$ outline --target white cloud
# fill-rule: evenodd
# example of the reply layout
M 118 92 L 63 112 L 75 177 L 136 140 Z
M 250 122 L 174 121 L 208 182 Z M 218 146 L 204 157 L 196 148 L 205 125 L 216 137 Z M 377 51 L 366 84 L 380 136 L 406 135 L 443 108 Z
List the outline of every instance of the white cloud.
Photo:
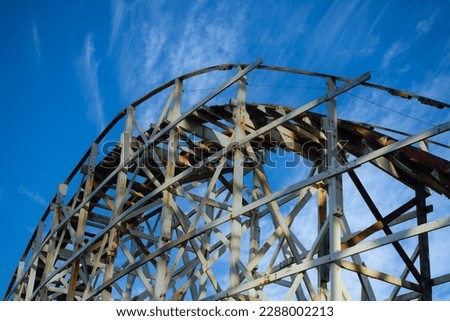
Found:
M 95 47 L 92 34 L 88 34 L 85 39 L 81 54 L 77 60 L 78 73 L 88 107 L 87 116 L 89 120 L 97 126 L 98 131 L 102 131 L 105 127 L 105 117 L 103 107 L 103 99 L 100 92 L 98 77 L 98 70 L 99 64 L 96 60 L 95 55 Z
M 123 19 L 124 9 L 125 11 L 125 5 L 123 1 L 121 0 L 113 0 L 112 2 L 111 13 L 111 30 L 109 48 L 108 52 L 111 53 L 112 49 L 114 46 L 116 41 L 119 34 Z
M 226 1 L 219 2 L 212 6 L 199 2 L 184 6 L 183 14 L 173 8 L 173 3 L 163 5 L 157 2 L 129 2 L 125 5 L 120 1 L 112 2 L 110 45 L 113 49 L 110 54 L 118 56 L 118 77 L 121 94 L 126 103 L 130 103 L 161 84 L 183 74 L 208 66 L 226 63 L 234 63 L 239 54 L 243 53 L 241 44 L 246 42 L 244 34 L 245 30 L 246 12 L 245 6 L 236 12 L 235 7 Z M 183 106 L 190 105 L 208 93 L 197 90 L 219 86 L 221 80 L 212 84 L 210 78 L 202 77 L 197 77 L 195 83 L 185 84 L 185 91 L 183 99 Z M 154 121 L 165 101 L 165 97 L 158 97 L 147 103 L 149 107 L 137 109 L 137 116 L 140 122 Z
M 418 22 L 416 26 L 417 36 L 425 35 L 430 31 L 439 12 L 439 11 L 435 10 L 428 18 L 426 18 Z
M 308 30 L 309 36 L 306 40 L 307 45 L 303 64 L 309 68 L 332 68 L 336 70 L 337 66 L 344 66 L 349 61 L 358 57 L 366 57 L 374 54 L 380 43 L 380 36 L 377 29 L 380 21 L 383 16 L 387 6 L 380 10 L 377 15 L 373 15 L 373 11 L 372 4 L 368 1 L 335 1 L 322 16 L 323 17 Z
M 181 69 L 188 71 L 194 70 L 212 64 L 228 62 L 236 56 L 236 52 L 239 48 L 240 41 L 244 43 L 243 34 L 241 27 L 244 21 L 244 17 L 242 11 L 237 12 L 231 24 L 226 17 L 225 12 L 229 12 L 230 9 L 224 1 L 216 7 L 214 12 L 205 12 L 201 6 L 194 6 L 188 16 L 189 18 L 185 23 L 183 29 L 184 31 L 179 41 L 170 52 L 170 59 Z
M 394 59 L 396 58 L 408 50 L 409 46 L 409 44 L 402 42 L 394 42 L 384 54 L 383 56 L 382 63 L 382 68 L 386 68 L 390 66 Z
M 146 76 L 151 76 L 160 68 L 157 64 L 159 60 L 163 54 L 167 45 L 167 34 L 157 27 L 155 26 L 149 26 L 145 21 L 142 26 L 142 31 L 144 35 L 144 68 Z
M 112 2 L 111 13 L 111 31 L 110 36 L 109 53 L 117 57 L 117 66 L 119 85 L 122 97 L 128 102 L 131 102 L 161 83 L 169 65 L 156 64 L 161 57 L 168 54 L 168 48 L 164 48 L 164 54 L 162 46 L 166 39 L 177 25 L 168 22 L 166 18 L 167 14 L 160 10 L 160 3 L 152 2 L 146 2 L 130 1 L 125 4 L 122 0 Z M 158 65 L 158 69 L 151 69 L 154 65 Z
M 32 23 L 32 28 L 31 33 L 32 31 L 32 36 L 34 52 L 35 55 L 37 60 L 40 61 L 42 53 L 41 52 L 41 44 L 40 37 L 37 24 L 35 22 Z
M 413 86 L 413 91 L 421 95 L 445 102 L 450 102 L 450 92 L 447 90 L 443 90 L 443 86 L 450 83 L 450 73 L 446 72 L 440 73 L 430 73 L 424 80 L 420 85 Z M 446 116 L 449 116 L 448 112 Z
M 411 70 L 411 66 L 409 65 L 410 64 L 406 65 L 397 69 L 397 73 L 402 74 L 407 72 Z
M 120 57 L 118 69 L 121 86 L 124 90 L 123 95 L 129 99 L 133 99 L 154 87 L 163 81 L 200 68 L 219 63 L 233 62 L 240 48 L 239 44 L 245 42 L 243 26 L 245 19 L 245 9 L 234 14 L 234 8 L 227 2 L 220 2 L 213 8 L 206 11 L 202 3 L 197 3 L 192 6 L 186 6 L 184 16 L 176 16 L 172 10 L 166 6 L 162 6 L 157 3 L 128 3 L 127 8 L 119 1 L 114 1 L 112 11 L 112 23 L 111 38 L 116 44 L 116 52 Z M 226 18 L 233 12 L 233 22 Z M 124 37 L 117 37 L 121 33 Z
M 25 186 L 21 185 L 20 187 L 19 185 L 18 191 L 19 193 L 24 195 L 36 203 L 45 207 L 47 207 L 48 203 L 40 194 L 40 193 L 33 191 L 32 190 Z

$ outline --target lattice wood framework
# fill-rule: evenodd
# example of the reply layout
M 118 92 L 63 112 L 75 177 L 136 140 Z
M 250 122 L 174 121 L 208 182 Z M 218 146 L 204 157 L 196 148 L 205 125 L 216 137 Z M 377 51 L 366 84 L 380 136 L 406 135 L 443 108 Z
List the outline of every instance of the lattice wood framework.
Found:
M 221 65 L 190 73 L 161 86 L 124 109 L 95 141 L 65 182 L 60 185 L 25 251 L 6 293 L 5 299 L 24 300 L 256 300 L 281 299 L 312 300 L 391 300 L 432 299 L 432 287 L 449 282 L 450 274 L 431 276 L 429 233 L 450 225 L 450 213 L 445 213 L 435 220 L 427 221 L 433 207 L 425 203 L 431 192 L 450 196 L 450 161 L 428 152 L 431 136 L 444 135 L 450 128 L 450 122 L 396 140 L 386 134 L 386 128 L 338 119 L 337 97 L 357 87 L 390 92 L 401 105 L 403 98 L 415 99 L 448 112 L 448 104 L 406 92 L 369 83 L 369 73 L 352 80 L 336 76 L 262 65 L 260 60 L 250 65 Z M 249 80 L 254 72 L 319 79 L 324 85 L 324 93 L 308 102 L 299 95 L 296 109 L 275 103 L 251 102 Z M 398 182 L 393 188 L 385 185 L 386 193 L 399 195 L 399 203 L 389 212 L 380 209 L 359 171 L 366 167 L 374 169 L 381 178 Z M 233 75 L 203 98 L 190 103 L 184 83 L 199 76 L 207 79 L 212 72 Z M 160 117 L 152 124 L 142 122 L 136 114 L 138 107 L 160 110 Z M 349 188 L 364 201 L 365 207 L 347 206 Z M 388 263 L 371 266 L 382 249 L 392 250 Z M 120 141 L 111 145 L 109 137 L 119 131 Z M 379 292 L 380 284 L 389 289 L 388 295 Z M 390 264 L 396 266 L 395 272 L 382 270 Z M 164 101 L 157 98 L 168 92 Z

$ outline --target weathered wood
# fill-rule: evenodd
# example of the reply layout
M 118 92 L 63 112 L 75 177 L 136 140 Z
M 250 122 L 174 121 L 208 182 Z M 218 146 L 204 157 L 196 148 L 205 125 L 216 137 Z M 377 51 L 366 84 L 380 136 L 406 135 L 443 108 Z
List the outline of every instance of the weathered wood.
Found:
M 419 260 L 420 264 L 420 271 L 421 275 L 420 280 L 421 291 L 420 300 L 423 301 L 432 301 L 432 281 L 431 277 L 429 244 L 428 233 L 423 233 L 418 235 Z M 416 189 L 417 213 L 417 225 L 427 224 L 426 201 L 426 197 L 428 196 L 423 185 L 418 185 Z
M 432 286 L 450 282 L 449 274 L 430 279 L 428 233 L 450 225 L 449 218 L 439 213 L 440 220 L 428 223 L 425 215 L 433 209 L 424 202 L 429 189 L 450 196 L 449 161 L 432 154 L 425 144 L 435 144 L 429 138 L 450 130 L 450 124 L 446 123 L 413 135 L 404 135 L 400 128 L 391 131 L 405 138 L 397 140 L 378 131 L 378 127 L 337 118 L 338 110 L 336 99 L 353 88 L 368 85 L 369 73 L 352 80 L 335 76 L 262 66 L 260 60 L 250 65 L 225 65 L 204 69 L 178 78 L 154 90 L 135 102 L 111 122 L 74 169 L 45 212 L 23 255 L 6 294 L 5 299 L 39 300 L 202 300 L 206 299 L 257 300 L 281 299 L 318 300 L 382 299 L 370 279 L 380 279 L 394 286 L 390 299 L 431 299 Z M 397 210 L 383 216 L 372 200 L 368 187 L 354 180 L 376 221 L 358 222 L 356 233 L 352 225 L 358 218 L 358 211 L 343 212 L 349 188 L 343 189 L 342 175 L 361 167 L 361 171 L 371 165 L 403 184 L 398 193 L 416 193 L 415 199 L 403 204 L 391 204 Z M 296 108 L 274 103 L 246 102 L 260 97 L 251 85 L 254 79 L 269 71 L 289 72 L 291 76 L 321 77 L 327 81 L 327 91 L 306 103 L 300 94 Z M 374 249 L 393 244 L 408 267 L 398 276 L 381 273 L 362 260 Z M 202 99 L 182 90 L 192 78 L 223 70 L 231 75 Z M 155 125 L 144 123 L 135 114 L 135 109 L 146 100 L 151 108 L 162 111 Z M 409 257 L 399 245 L 399 241 L 408 238 L 418 249 Z M 356 276 L 358 289 L 348 286 L 341 272 L 342 267 Z M 374 240 L 369 237 L 381 229 L 387 235 Z M 315 113 L 323 103 L 327 115 Z M 411 289 L 416 292 L 398 295 L 400 289 Z M 281 101 L 298 99 L 292 92 Z M 410 272 L 420 279 L 416 282 L 408 280 Z M 117 132 L 121 132 L 120 141 L 112 142 Z M 413 263 L 419 258 L 420 270 Z
M 419 285 L 393 276 L 373 269 L 368 268 L 362 265 L 358 265 L 354 263 L 343 260 L 339 263 L 342 268 L 361 274 L 392 284 L 418 292 L 421 290 Z

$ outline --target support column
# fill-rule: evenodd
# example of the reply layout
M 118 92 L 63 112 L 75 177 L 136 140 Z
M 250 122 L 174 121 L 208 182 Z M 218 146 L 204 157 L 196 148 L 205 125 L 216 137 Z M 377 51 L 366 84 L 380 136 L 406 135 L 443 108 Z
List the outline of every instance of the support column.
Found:
M 318 299 L 322 301 L 326 301 L 329 297 L 328 284 L 330 280 L 330 270 L 328 264 L 325 264 L 318 267 Z M 318 199 L 318 232 L 322 229 L 327 217 L 327 190 L 321 183 L 317 191 Z M 323 238 L 320 246 L 318 252 L 319 257 L 329 254 L 330 249 L 328 232 L 327 231 Z M 325 166 L 321 166 L 321 172 Z
M 94 143 L 91 147 L 88 165 L 87 169 L 83 167 L 85 171 L 86 176 L 86 180 L 84 186 L 83 197 L 83 201 L 89 195 L 91 194 L 93 188 L 95 164 L 97 156 L 98 144 Z M 86 227 L 86 223 L 88 216 L 88 210 L 90 202 L 87 202 L 85 206 L 79 212 L 76 232 L 74 248 L 74 252 L 78 251 L 84 244 L 84 240 Z M 77 258 L 72 264 L 71 271 L 71 275 L 67 297 L 67 301 L 72 301 L 75 299 L 75 295 L 77 284 L 79 277 L 80 263 L 80 258 Z
M 38 255 L 33 263 L 32 261 L 32 266 L 28 274 L 28 279 L 26 288 L 26 292 L 25 301 L 27 301 L 31 300 L 35 285 L 36 277 L 39 261 L 40 259 Z M 35 239 L 32 246 L 33 247 L 32 256 L 33 257 L 36 253 L 40 246 L 43 239 L 44 222 L 40 220 L 37 230 Z
M 259 217 L 259 212 L 256 208 L 250 212 L 250 234 L 248 256 L 248 262 L 251 262 L 254 257 L 256 256 L 260 248 L 260 241 L 261 235 Z M 261 183 L 258 178 L 254 171 L 253 177 L 252 200 L 257 201 L 262 193 L 261 190 L 262 190 Z M 251 289 L 248 294 L 250 298 L 257 298 L 257 289 Z M 258 264 L 250 271 L 252 277 L 257 278 Z
M 59 184 L 57 193 L 57 197 L 54 203 L 52 204 L 53 214 L 52 226 L 51 230 L 54 230 L 60 222 L 61 218 L 61 206 L 64 205 L 60 202 L 66 195 L 68 186 L 65 184 Z M 54 269 L 54 263 L 56 259 L 57 255 L 55 252 L 55 244 L 58 237 L 58 233 L 49 240 L 48 245 L 48 249 L 46 255 L 46 261 L 42 277 L 43 281 L 48 277 L 49 273 Z M 48 290 L 47 286 L 41 290 L 40 297 L 42 301 L 46 300 L 48 297 Z M 59 237 L 64 237 L 60 235 Z
M 131 134 L 134 115 L 134 107 L 129 107 L 127 111 L 125 129 L 121 136 L 121 160 L 119 165 L 122 169 L 118 172 L 116 186 L 116 194 L 113 213 L 110 221 L 112 221 L 121 214 L 126 198 L 126 193 L 128 177 L 128 163 L 131 152 Z M 106 282 L 112 278 L 114 273 L 115 259 L 117 255 L 117 250 L 119 243 L 121 223 L 119 222 L 116 227 L 111 229 L 108 238 L 108 246 L 104 278 L 104 282 Z M 111 300 L 112 287 L 110 286 L 102 291 L 102 300 L 107 301 Z
M 172 238 L 172 232 L 173 210 L 170 204 L 173 197 L 171 192 L 167 189 L 163 191 L 163 204 L 161 217 L 159 243 L 159 248 L 170 242 Z M 165 254 L 157 257 L 157 272 L 155 286 L 154 300 L 165 300 L 168 282 L 167 278 L 169 273 L 169 266 L 170 256 Z M 175 127 L 170 130 L 169 135 L 168 150 L 166 170 L 165 181 L 170 180 L 174 176 L 177 154 L 178 143 L 177 132 L 177 127 Z M 175 98 L 173 108 L 169 112 L 170 122 L 181 114 L 181 105 L 182 83 L 178 78 L 175 82 Z
M 343 215 L 343 201 L 342 178 L 341 174 L 326 180 L 328 195 L 328 214 L 330 218 L 329 223 L 329 241 L 330 253 L 341 251 L 341 218 Z M 338 147 L 337 114 L 336 99 L 334 98 L 327 102 L 327 116 L 325 120 L 324 127 L 327 139 L 326 148 L 326 163 L 327 169 L 339 167 L 338 157 Z M 343 293 L 342 271 L 337 261 L 330 263 L 330 300 L 335 301 L 344 300 Z M 334 78 L 327 78 L 327 91 L 333 91 L 336 87 L 336 83 Z
M 231 220 L 230 258 L 229 289 L 239 285 L 239 272 L 238 261 L 240 260 L 241 244 L 241 225 L 239 217 Z M 243 195 L 242 197 L 243 185 L 243 180 L 244 170 L 243 166 L 244 162 L 244 156 L 242 150 L 239 148 L 235 148 L 233 158 L 233 197 L 232 208 L 233 212 L 242 207 Z M 246 78 L 244 75 L 238 82 L 238 96 L 237 94 L 238 104 L 234 110 L 234 116 L 235 124 L 233 141 L 238 141 L 245 136 L 245 112 L 246 90 Z
M 129 301 L 132 300 L 133 288 L 135 279 L 137 278 L 136 274 L 128 274 L 126 280 L 126 285 L 122 296 L 125 301 Z M 130 252 L 133 257 L 136 258 L 139 256 L 138 252 L 139 250 L 135 240 L 132 237 L 130 241 L 131 243 L 130 248 Z M 141 233 L 143 233 L 143 228 L 140 226 L 138 226 L 137 231 Z
M 260 248 L 260 236 L 259 215 L 258 210 L 254 209 L 251 213 L 250 224 L 250 238 L 249 257 L 248 261 L 250 262 L 258 252 Z M 253 179 L 253 183 L 252 200 L 254 201 L 258 200 L 261 194 L 262 187 L 257 175 L 254 174 Z M 259 265 L 256 265 L 253 270 L 257 270 Z
M 432 301 L 432 283 L 430 267 L 429 246 L 428 233 L 423 233 L 418 235 L 419 256 L 420 262 L 420 272 L 421 276 L 420 280 L 420 284 L 422 291 L 420 295 L 419 300 L 424 301 Z M 424 185 L 418 184 L 416 188 L 417 212 L 417 221 L 418 225 L 425 224 L 427 223 L 426 201 L 426 197 L 427 197 Z
M 195 300 L 200 300 L 204 299 L 207 295 L 208 275 L 206 271 L 204 271 L 199 278 L 198 297 L 199 298 Z M 201 244 L 202 253 L 204 256 L 205 260 L 209 260 L 211 236 L 211 231 L 208 231 L 202 239 Z M 212 222 L 214 219 L 214 207 L 209 205 L 205 205 L 205 213 Z M 215 190 L 213 189 L 208 198 L 215 200 Z
M 14 297 L 13 301 L 20 301 L 24 299 L 23 295 L 24 289 L 24 282 L 20 283 L 15 290 Z M 17 272 L 17 278 L 21 277 L 25 268 L 25 262 L 23 258 L 19 263 L 18 265 Z

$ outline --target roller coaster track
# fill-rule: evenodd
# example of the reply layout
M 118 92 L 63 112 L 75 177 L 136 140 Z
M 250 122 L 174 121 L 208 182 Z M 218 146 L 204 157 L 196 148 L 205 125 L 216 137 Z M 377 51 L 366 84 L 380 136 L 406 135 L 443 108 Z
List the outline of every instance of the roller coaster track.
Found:
M 262 59 L 250 65 L 219 65 L 190 73 L 173 80 L 150 92 L 119 113 L 93 143 L 58 190 L 41 219 L 18 265 L 5 295 L 5 300 L 268 300 L 272 299 L 319 300 L 431 300 L 436 286 L 450 288 L 450 262 L 434 271 L 432 249 L 448 248 L 448 239 L 432 236 L 450 225 L 450 161 L 431 152 L 436 148 L 448 151 L 448 145 L 432 140 L 447 137 L 450 123 L 443 123 L 412 134 L 402 132 L 402 123 L 393 129 L 337 118 L 338 112 L 351 107 L 337 103 L 337 98 L 350 101 L 353 97 L 345 94 L 352 90 L 376 91 L 393 99 L 400 106 L 410 100 L 417 100 L 422 108 L 437 108 L 444 116 L 450 106 L 446 103 L 411 93 L 370 83 L 369 72 L 353 79 L 306 71 L 262 65 Z M 295 86 L 286 91 L 294 78 L 324 85 L 319 95 L 305 94 Z M 192 91 L 186 86 L 199 79 L 213 89 L 203 97 L 198 97 L 202 90 Z M 275 80 L 282 86 L 251 86 L 252 77 Z M 435 194 L 444 207 L 437 212 L 426 202 Z M 151 123 L 145 116 L 152 112 L 159 116 Z M 377 109 L 373 111 L 374 119 L 384 112 Z M 258 101 L 270 97 L 270 102 Z

